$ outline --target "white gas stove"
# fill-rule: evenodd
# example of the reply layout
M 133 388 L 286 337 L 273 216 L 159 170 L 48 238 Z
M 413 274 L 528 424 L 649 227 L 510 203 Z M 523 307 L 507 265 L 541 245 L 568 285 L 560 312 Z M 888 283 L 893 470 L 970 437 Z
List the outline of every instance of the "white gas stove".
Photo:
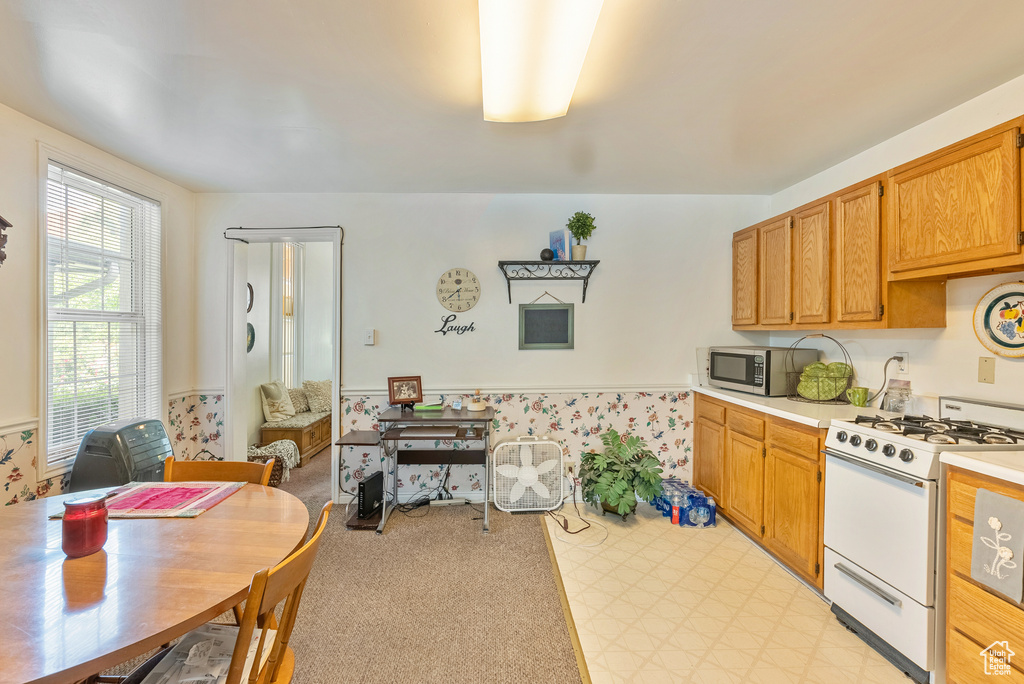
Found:
M 863 415 L 852 421 L 833 420 L 826 437 L 825 545 L 824 592 L 838 618 L 917 682 L 942 681 L 942 596 L 937 574 L 942 569 L 943 548 L 939 541 L 941 500 L 939 455 L 944 451 L 1021 450 L 1024 461 L 1024 407 L 987 403 L 963 398 L 940 398 L 938 417 L 904 415 L 900 417 Z

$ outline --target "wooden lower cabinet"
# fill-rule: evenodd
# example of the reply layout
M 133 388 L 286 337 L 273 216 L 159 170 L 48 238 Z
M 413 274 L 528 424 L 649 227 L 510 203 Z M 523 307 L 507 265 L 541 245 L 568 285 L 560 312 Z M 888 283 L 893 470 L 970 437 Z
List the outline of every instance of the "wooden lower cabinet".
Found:
M 694 485 L 700 488 L 715 500 L 720 512 L 723 508 L 722 486 L 725 457 L 725 426 L 699 416 L 695 422 L 695 438 L 694 443 L 695 451 L 702 454 L 702 458 L 694 460 Z
M 824 458 L 821 452 L 826 430 L 792 422 L 697 394 L 695 409 L 694 485 L 715 499 L 719 512 L 807 582 L 822 590 Z
M 821 501 L 819 494 L 819 463 L 804 454 L 797 454 L 775 446 L 768 446 L 765 462 L 765 531 L 763 537 L 764 545 L 794 570 L 810 581 L 815 583 L 820 573 L 819 547 L 820 541 L 818 520 Z
M 1024 487 L 950 467 L 946 480 L 947 493 L 946 602 L 946 675 L 948 684 L 962 684 L 997 681 L 1024 682 L 1024 606 L 994 593 L 971 578 L 971 563 L 975 497 L 979 488 L 1024 501 Z M 994 677 L 985 673 L 985 659 L 980 653 L 996 641 L 1005 641 L 1014 655 L 1010 660 L 1010 674 Z
M 763 532 L 762 524 L 764 483 L 764 443 L 730 430 L 726 438 L 726 454 L 725 485 L 728 514 L 733 521 L 754 537 L 760 537 Z

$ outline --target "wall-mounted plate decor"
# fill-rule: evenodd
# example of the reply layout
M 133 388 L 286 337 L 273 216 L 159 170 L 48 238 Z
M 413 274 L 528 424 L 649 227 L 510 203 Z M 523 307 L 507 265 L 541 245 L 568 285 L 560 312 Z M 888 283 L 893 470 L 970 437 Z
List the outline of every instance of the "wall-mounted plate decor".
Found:
M 973 319 L 975 333 L 983 346 L 995 354 L 1008 357 L 1024 357 L 1024 282 L 1009 282 L 993 288 L 982 297 L 976 306 Z
M 253 325 L 250 323 L 246 323 L 247 331 L 247 353 L 251 352 L 254 346 L 255 340 L 255 333 Z
M 247 282 L 247 307 L 246 312 L 251 312 L 253 306 L 254 294 L 253 288 L 251 284 Z

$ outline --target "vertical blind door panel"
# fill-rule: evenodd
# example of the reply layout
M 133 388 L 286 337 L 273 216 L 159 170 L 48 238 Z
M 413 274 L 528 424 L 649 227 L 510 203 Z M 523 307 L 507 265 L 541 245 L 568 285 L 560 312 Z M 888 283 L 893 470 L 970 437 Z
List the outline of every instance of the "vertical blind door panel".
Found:
M 46 458 L 49 466 L 74 457 L 84 434 L 96 426 L 127 418 L 160 418 L 162 405 L 161 370 L 161 303 L 160 204 L 51 161 L 48 170 L 46 206 L 46 284 L 47 309 Z

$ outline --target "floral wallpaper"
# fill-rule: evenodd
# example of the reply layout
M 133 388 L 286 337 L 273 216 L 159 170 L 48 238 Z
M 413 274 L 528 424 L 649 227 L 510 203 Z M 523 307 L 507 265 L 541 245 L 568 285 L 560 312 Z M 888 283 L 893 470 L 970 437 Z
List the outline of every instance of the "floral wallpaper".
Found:
M 62 492 L 68 485 L 70 472 L 59 477 L 49 478 L 41 482 L 36 482 L 36 460 L 38 455 L 36 440 L 37 428 L 31 428 L 0 435 L 0 480 L 3 484 L 3 499 L 5 506 Z
M 223 460 L 224 394 L 192 394 L 171 398 L 168 403 L 167 430 L 176 458 L 182 460 Z
M 523 435 L 548 435 L 562 443 L 564 459 L 578 464 L 580 453 L 603 448 L 598 435 L 609 428 L 630 432 L 643 438 L 649 447 L 662 461 L 664 475 L 690 481 L 692 400 L 690 391 L 669 393 L 613 393 L 490 394 L 483 397 L 495 410 L 490 436 L 492 449 L 499 441 Z M 344 431 L 377 429 L 376 417 L 380 411 L 387 408 L 387 396 L 343 396 L 340 403 L 341 426 Z M 358 481 L 380 469 L 380 453 L 378 448 L 342 448 L 342 488 L 354 493 Z M 410 495 L 416 491 L 433 489 L 438 486 L 446 468 L 442 466 L 403 466 L 399 471 L 399 494 Z M 482 486 L 480 468 L 475 466 L 453 466 L 447 486 L 451 492 L 480 490 Z M 438 440 L 433 443 L 436 448 L 474 448 L 472 444 Z M 453 400 L 454 396 L 423 397 L 425 402 Z

